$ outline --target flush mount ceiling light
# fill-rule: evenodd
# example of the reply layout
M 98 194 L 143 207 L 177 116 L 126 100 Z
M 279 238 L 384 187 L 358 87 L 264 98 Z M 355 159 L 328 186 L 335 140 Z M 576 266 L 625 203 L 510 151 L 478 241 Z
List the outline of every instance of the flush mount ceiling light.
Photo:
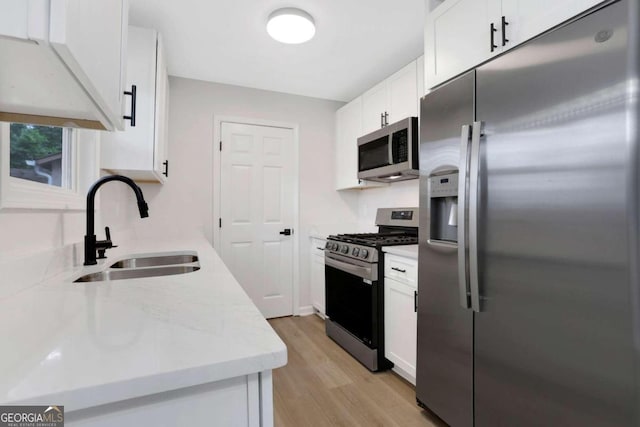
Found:
M 295 8 L 283 8 L 275 11 L 270 15 L 267 24 L 267 31 L 271 37 L 280 42 L 290 44 L 298 44 L 303 43 L 311 39 L 315 34 L 315 26 L 313 18 L 305 11 Z

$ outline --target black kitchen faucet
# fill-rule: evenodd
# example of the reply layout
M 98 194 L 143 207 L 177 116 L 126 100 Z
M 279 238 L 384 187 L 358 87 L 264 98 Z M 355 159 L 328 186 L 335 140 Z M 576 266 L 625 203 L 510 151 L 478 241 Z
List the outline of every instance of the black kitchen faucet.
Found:
M 97 241 L 94 229 L 94 224 L 95 218 L 94 214 L 95 196 L 99 188 L 104 184 L 110 181 L 120 181 L 130 186 L 134 192 L 136 196 L 140 217 L 143 218 L 148 217 L 148 207 L 146 203 L 141 189 L 130 178 L 120 175 L 110 175 L 101 178 L 92 185 L 87 195 L 86 228 L 86 234 L 84 238 L 84 250 L 85 258 L 84 265 L 93 265 L 97 264 L 96 252 L 98 252 L 98 258 L 105 258 L 105 250 L 116 246 L 112 244 L 109 228 L 105 227 L 106 240 Z

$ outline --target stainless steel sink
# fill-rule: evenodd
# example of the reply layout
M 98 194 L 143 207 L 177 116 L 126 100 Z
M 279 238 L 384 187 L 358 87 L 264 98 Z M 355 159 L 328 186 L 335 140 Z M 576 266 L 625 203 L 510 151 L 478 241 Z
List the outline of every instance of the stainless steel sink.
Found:
M 188 273 L 196 271 L 200 269 L 200 265 L 172 265 L 172 266 L 129 269 L 110 269 L 95 273 L 84 275 L 73 282 L 92 282 L 117 280 L 152 277 L 175 275 Z
M 136 268 L 158 266 L 176 265 L 193 263 L 198 261 L 197 255 L 189 254 L 178 254 L 176 255 L 143 256 L 125 259 L 117 262 L 111 265 L 110 268 L 120 269 L 121 268 Z

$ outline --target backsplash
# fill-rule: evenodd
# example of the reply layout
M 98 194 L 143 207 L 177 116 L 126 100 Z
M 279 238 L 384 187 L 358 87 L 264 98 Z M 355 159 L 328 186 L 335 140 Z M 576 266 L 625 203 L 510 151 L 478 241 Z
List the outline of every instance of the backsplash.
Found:
M 375 224 L 376 210 L 380 208 L 411 207 L 419 207 L 419 179 L 411 180 L 393 183 L 387 186 L 362 190 L 359 193 L 358 206 L 358 218 L 361 223 L 366 224 Z

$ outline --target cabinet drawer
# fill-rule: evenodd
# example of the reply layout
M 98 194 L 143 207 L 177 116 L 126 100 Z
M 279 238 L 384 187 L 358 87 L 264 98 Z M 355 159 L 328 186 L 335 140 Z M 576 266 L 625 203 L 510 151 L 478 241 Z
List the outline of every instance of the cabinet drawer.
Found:
M 316 255 L 324 257 L 324 249 L 326 242 L 326 240 L 316 238 L 312 238 L 311 243 L 311 253 L 312 255 Z
M 385 270 L 384 275 L 387 277 L 392 278 L 400 282 L 415 288 L 417 287 L 417 260 L 389 254 L 385 254 Z

